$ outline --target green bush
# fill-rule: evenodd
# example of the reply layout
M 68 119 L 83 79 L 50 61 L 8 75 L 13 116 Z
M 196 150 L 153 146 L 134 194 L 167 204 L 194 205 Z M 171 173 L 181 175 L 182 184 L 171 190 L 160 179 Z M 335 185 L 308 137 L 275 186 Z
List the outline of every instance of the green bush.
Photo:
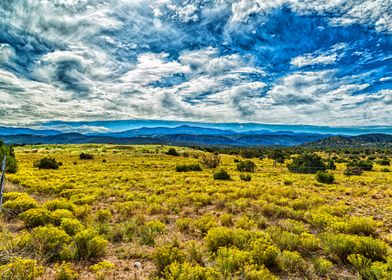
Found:
M 231 177 L 226 170 L 222 169 L 216 172 L 214 172 L 213 176 L 214 180 L 230 180 L 231 178 Z
M 251 181 L 252 178 L 251 175 L 247 174 L 240 174 L 240 179 L 243 181 L 247 182 Z
M 294 158 L 294 159 L 292 163 L 287 165 L 287 167 L 291 172 L 298 173 L 302 173 L 306 174 L 311 173 L 315 173 L 318 171 L 324 171 L 326 170 L 326 166 L 323 161 L 321 157 L 315 154 L 304 154 Z
M 30 209 L 25 212 L 21 213 L 18 217 L 23 220 L 26 226 L 30 228 L 33 228 L 39 226 L 43 226 L 49 223 L 51 218 L 51 214 L 49 210 L 42 208 L 32 208 L 34 209 Z
M 355 161 L 351 162 L 346 165 L 347 168 L 358 168 L 364 171 L 371 171 L 373 169 L 373 165 L 372 162 L 368 161 L 364 161 L 362 160 L 360 161 Z
M 328 161 L 326 165 L 326 168 L 329 170 L 336 170 L 336 166 L 334 161 L 332 159 L 328 160 Z
M 0 278 L 3 280 L 35 280 L 42 276 L 44 272 L 44 268 L 42 266 L 38 265 L 36 260 L 28 259 L 23 259 L 18 257 L 14 259 L 9 263 L 4 265 L 0 265 Z
M 187 165 L 180 165 L 176 166 L 176 170 L 177 172 L 181 172 L 198 171 L 202 171 L 202 169 L 199 164 L 191 164 Z
M 241 161 L 241 162 L 237 164 L 237 170 L 240 172 L 254 172 L 256 169 L 256 165 L 253 161 L 249 160 L 244 160 L 246 161 Z
M 75 280 L 79 279 L 79 274 L 73 270 L 71 264 L 66 262 L 62 262 L 60 266 L 60 264 L 56 264 L 55 267 L 56 273 L 54 277 L 54 280 Z
M 214 168 L 218 167 L 221 161 L 221 159 L 220 155 L 216 154 L 202 154 L 200 158 L 200 161 L 202 165 L 208 168 Z
M 106 249 L 108 245 L 108 241 L 102 237 L 96 234 L 95 230 L 87 229 L 80 232 L 75 235 L 74 240 L 76 247 L 76 254 L 79 259 L 84 259 L 88 260 L 98 258 L 104 256 L 106 252 Z
M 364 171 L 360 168 L 356 167 L 348 167 L 344 170 L 343 174 L 347 176 L 351 176 L 355 175 L 356 176 L 360 176 L 363 172 Z
M 169 148 L 169 149 L 166 153 L 166 155 L 176 156 L 180 156 L 180 155 L 176 150 L 175 148 Z
M 388 168 L 383 168 L 379 171 L 384 172 L 390 172 L 390 169 Z
M 316 180 L 320 183 L 331 184 L 333 183 L 335 179 L 333 174 L 320 171 L 317 171 L 316 176 Z
M 390 164 L 390 160 L 388 159 L 381 159 L 375 162 L 378 164 L 384 166 L 389 166 Z
M 0 165 L 3 160 L 5 154 L 7 156 L 6 163 L 6 172 L 9 173 L 16 173 L 18 168 L 16 159 L 15 158 L 15 154 L 12 146 L 9 146 L 5 145 L 0 139 Z
M 79 158 L 82 160 L 89 160 L 94 159 L 94 155 L 86 153 L 82 153 L 84 152 L 80 153 Z
M 39 160 L 38 160 L 34 163 L 34 167 L 36 167 L 40 169 L 52 169 L 57 170 L 61 164 L 62 163 L 57 162 L 56 159 L 52 158 L 48 158 L 46 157 Z
M 71 241 L 71 237 L 63 230 L 53 226 L 49 225 L 50 226 L 43 226 L 37 227 L 33 229 L 30 237 L 27 243 L 33 250 L 36 256 L 44 257 L 48 260 L 54 260 L 61 259 L 63 255 L 63 250 L 67 244 Z

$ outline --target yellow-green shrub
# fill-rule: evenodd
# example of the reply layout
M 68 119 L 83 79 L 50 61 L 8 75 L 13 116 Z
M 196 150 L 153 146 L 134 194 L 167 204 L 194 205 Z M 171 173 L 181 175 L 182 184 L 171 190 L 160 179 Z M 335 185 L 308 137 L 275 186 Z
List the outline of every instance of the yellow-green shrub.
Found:
M 95 221 L 99 223 L 106 223 L 110 221 L 113 217 L 111 212 L 109 210 L 105 209 L 99 209 L 95 214 Z
M 49 225 L 50 226 L 43 226 L 37 227 L 33 229 L 30 237 L 27 243 L 33 250 L 36 256 L 43 257 L 49 260 L 61 259 L 63 254 L 63 250 L 70 241 L 71 241 L 71 237 L 63 230 L 53 226 Z
M 251 265 L 247 265 L 245 268 L 245 273 L 244 271 L 245 279 L 248 280 L 278 280 L 278 277 L 277 277 L 271 273 L 268 269 L 262 266 L 258 267 L 258 266 Z
M 270 235 L 274 243 L 282 250 L 287 250 L 291 251 L 296 249 L 299 245 L 300 244 L 300 240 L 299 235 L 286 231 L 285 231 L 279 227 L 273 226 L 267 229 L 268 234 Z
M 79 259 L 87 259 L 87 260 L 96 258 L 104 256 L 106 252 L 106 249 L 108 245 L 108 241 L 102 237 L 96 234 L 95 230 L 87 229 L 80 232 L 75 235 L 74 240 L 76 247 L 76 254 Z
M 268 267 L 275 267 L 277 258 L 280 252 L 279 248 L 272 244 L 272 240 L 267 235 L 259 238 L 251 243 L 251 256 L 254 263 L 260 265 L 264 265 Z
M 358 236 L 339 233 L 338 234 L 330 233 L 322 234 L 322 240 L 325 244 L 328 250 L 341 258 L 344 262 L 349 254 L 360 254 L 367 258 L 374 260 L 384 260 L 387 254 L 388 246 L 381 240 L 375 239 L 371 237 L 365 236 Z
M 110 279 L 110 276 L 115 268 L 115 266 L 114 264 L 110 262 L 105 260 L 106 261 L 102 261 L 94 265 L 90 266 L 90 270 L 94 272 L 96 276 L 97 280 L 101 280 Z
M 176 220 L 176 224 L 180 231 L 184 233 L 187 233 L 189 231 L 190 225 L 192 221 L 192 219 L 187 217 L 182 217 L 184 218 L 179 218 Z
M 38 265 L 36 260 L 29 259 L 15 258 L 9 263 L 4 265 L 0 265 L 0 278 L 3 280 L 35 280 L 39 278 L 39 277 L 43 275 L 44 269 L 41 265 Z
M 214 279 L 210 277 L 211 271 L 211 269 L 208 269 L 199 265 L 194 265 L 193 267 L 190 263 L 186 262 L 180 263 L 176 261 L 175 261 L 170 264 L 171 265 L 166 266 L 166 267 L 163 274 L 163 279 L 174 280 L 207 280 L 212 279 L 210 280 Z
M 221 274 L 223 279 L 228 279 L 233 276 L 234 273 L 244 268 L 245 264 L 250 261 L 249 252 L 242 251 L 234 247 L 230 248 L 222 247 L 217 250 L 215 261 L 215 265 L 217 269 Z
M 34 208 L 26 211 L 18 215 L 19 218 L 22 219 L 27 227 L 31 228 L 39 226 L 43 226 L 49 223 L 50 222 L 51 214 L 49 210 L 42 208 Z
M 14 218 L 20 214 L 30 209 L 38 207 L 38 202 L 37 204 L 36 200 L 29 196 L 25 193 L 13 193 L 7 196 L 8 195 L 4 194 L 4 201 L 3 205 L 2 210 L 4 214 L 7 219 L 10 219 Z
M 216 217 L 211 214 L 207 213 L 198 219 L 196 219 L 193 223 L 194 228 L 198 230 L 200 232 L 201 236 L 205 236 L 210 229 L 217 226 L 217 221 Z
M 66 209 L 57 209 L 51 213 L 51 220 L 53 224 L 57 225 L 57 226 L 61 224 L 61 221 L 65 218 L 71 219 L 75 217 L 74 216 L 72 212 Z
M 303 272 L 306 268 L 306 263 L 305 261 L 298 252 L 286 251 L 284 251 L 279 255 L 278 260 L 278 265 L 281 270 L 285 272 Z
M 63 218 L 61 219 L 60 228 L 62 229 L 68 234 L 72 236 L 84 229 L 84 227 L 80 221 L 76 219 L 72 218 Z
M 75 207 L 75 205 L 69 201 L 63 198 L 58 198 L 45 202 L 44 207 L 51 211 L 54 211 L 58 209 L 65 209 L 71 211 L 73 211 Z
M 314 263 L 315 270 L 318 275 L 323 276 L 327 275 L 330 270 L 333 266 L 332 262 L 324 258 L 317 258 L 313 260 L 313 265 Z
M 304 232 L 300 234 L 300 247 L 306 252 L 310 253 L 317 250 L 321 248 L 321 240 L 317 237 L 309 233 Z
M 72 265 L 71 264 L 66 262 L 62 262 L 60 266 L 60 264 L 56 264 L 55 267 L 56 272 L 54 280 L 75 280 L 79 279 L 79 274 L 75 271 L 72 269 Z
M 139 234 L 139 236 L 141 239 L 142 244 L 150 245 L 154 245 L 155 241 L 155 238 L 160 234 L 164 233 L 165 229 L 166 231 L 166 225 L 159 221 L 150 221 L 145 223 L 144 224 L 141 228 Z
M 160 275 L 164 273 L 166 267 L 175 262 L 182 263 L 185 261 L 185 253 L 180 250 L 177 246 L 167 245 L 160 247 L 155 250 L 153 256 L 154 262 L 156 266 L 158 274 Z
M 210 229 L 204 239 L 206 243 L 207 248 L 212 252 L 216 252 L 220 247 L 227 247 L 234 246 L 240 249 L 243 249 L 249 246 L 251 242 L 259 237 L 264 235 L 263 233 L 259 233 L 255 231 L 250 231 L 237 228 L 233 229 L 222 227 L 219 227 Z

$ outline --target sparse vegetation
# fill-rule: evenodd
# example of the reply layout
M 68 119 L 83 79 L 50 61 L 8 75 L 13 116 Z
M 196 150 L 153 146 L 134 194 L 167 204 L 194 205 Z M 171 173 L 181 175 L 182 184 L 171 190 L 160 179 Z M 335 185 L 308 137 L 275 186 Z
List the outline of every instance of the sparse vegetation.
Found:
M 287 169 L 275 160 L 269 149 L 196 149 L 181 147 L 174 148 L 177 153 L 184 156 L 167 156 L 168 147 L 158 145 L 144 146 L 88 145 L 40 145 L 15 147 L 15 154 L 19 166 L 16 174 L 9 173 L 0 223 L 0 279 L 55 279 L 59 280 L 90 279 L 196 279 L 307 279 L 390 279 L 392 262 L 390 228 L 392 193 L 388 187 L 391 183 L 392 175 L 383 171 L 387 166 L 379 163 L 381 159 L 390 159 L 391 153 L 386 150 L 343 150 L 321 151 L 283 148 L 277 149 L 288 165 Z M 34 163 L 46 157 L 65 164 L 57 170 L 34 168 Z M 94 156 L 89 160 L 76 160 L 82 152 Z M 344 176 L 346 170 L 361 172 L 362 176 Z M 361 161 L 374 162 L 370 173 L 367 166 Z

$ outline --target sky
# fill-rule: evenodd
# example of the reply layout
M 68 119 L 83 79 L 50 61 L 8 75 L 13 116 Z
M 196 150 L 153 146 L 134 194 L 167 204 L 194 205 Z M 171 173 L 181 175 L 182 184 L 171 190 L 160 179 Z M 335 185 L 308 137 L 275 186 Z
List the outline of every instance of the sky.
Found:
M 27 125 L 57 121 L 133 120 L 138 119 L 202 122 L 230 122 L 297 125 L 302 124 L 325 126 L 392 126 L 392 0 L 235 0 L 181 0 L 1 0 L 0 6 L 0 125 Z

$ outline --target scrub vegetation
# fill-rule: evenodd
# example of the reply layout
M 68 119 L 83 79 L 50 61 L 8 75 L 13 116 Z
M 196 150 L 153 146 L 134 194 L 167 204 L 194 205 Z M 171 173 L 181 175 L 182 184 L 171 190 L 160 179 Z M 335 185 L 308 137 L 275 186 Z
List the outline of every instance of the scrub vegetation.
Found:
M 14 147 L 17 162 L 17 173 L 8 173 L 3 209 L 0 218 L 0 279 L 201 279 L 392 279 L 392 175 L 387 171 L 391 157 L 389 150 L 353 150 L 303 151 L 297 148 L 276 150 L 268 149 L 199 149 L 153 145 L 137 146 L 103 145 L 38 145 Z

